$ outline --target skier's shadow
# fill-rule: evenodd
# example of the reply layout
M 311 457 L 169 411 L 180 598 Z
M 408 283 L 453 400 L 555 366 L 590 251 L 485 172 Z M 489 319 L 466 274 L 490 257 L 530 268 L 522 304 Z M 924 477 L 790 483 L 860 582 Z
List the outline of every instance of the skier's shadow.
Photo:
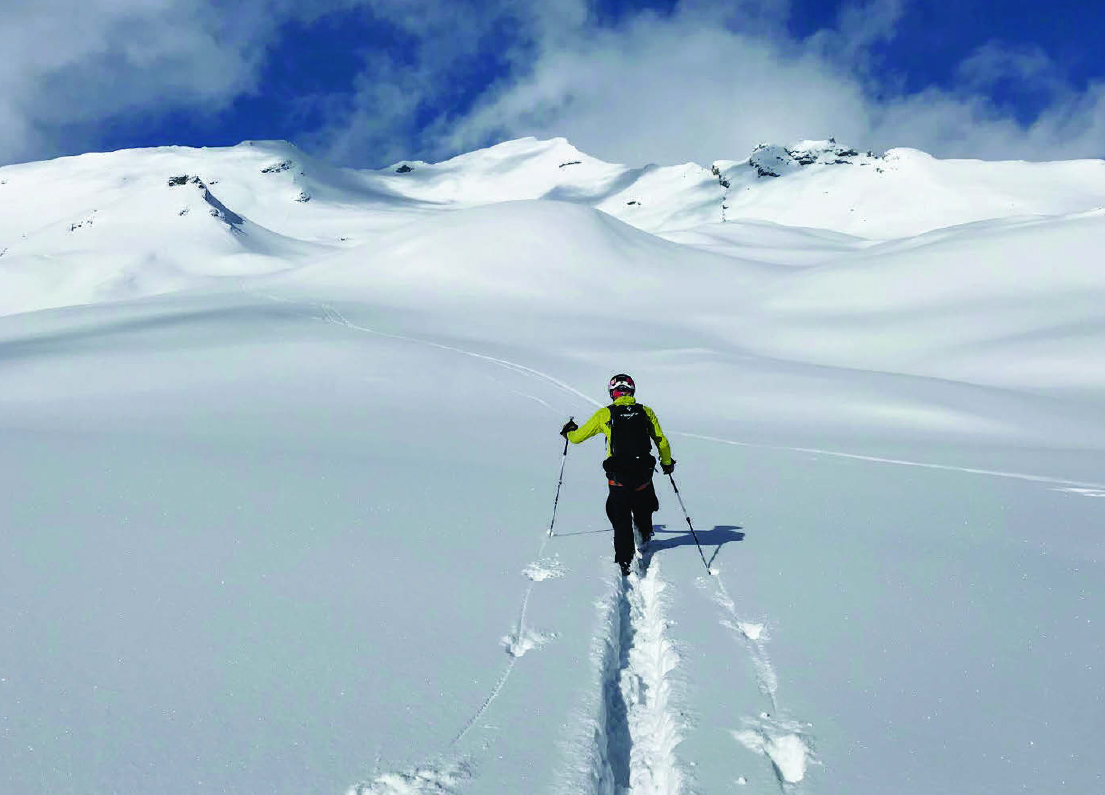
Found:
M 708 558 L 707 567 L 712 566 L 722 546 L 730 542 L 739 542 L 745 538 L 745 533 L 739 532 L 743 527 L 728 525 L 718 525 L 707 531 L 697 531 L 698 541 L 705 553 L 710 546 L 715 547 L 712 553 Z M 649 551 L 650 555 L 661 550 L 687 545 L 695 545 L 695 538 L 689 531 L 673 530 L 668 530 L 666 525 L 656 523 L 653 527 L 653 538 L 649 545 Z M 661 538 L 661 534 L 671 537 Z

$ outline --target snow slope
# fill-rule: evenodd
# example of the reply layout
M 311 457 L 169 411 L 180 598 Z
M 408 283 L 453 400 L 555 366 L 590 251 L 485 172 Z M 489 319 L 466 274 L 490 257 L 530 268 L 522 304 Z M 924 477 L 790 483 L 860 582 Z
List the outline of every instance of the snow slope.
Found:
M 901 793 L 1101 790 L 1096 741 L 1105 715 L 1101 684 L 1103 431 L 1101 214 L 1092 211 L 1095 164 L 947 164 L 919 159 L 924 173 L 949 185 L 963 169 L 992 173 L 1009 194 L 1041 196 L 1034 219 L 985 199 L 910 219 L 925 234 L 903 233 L 897 207 L 888 205 L 878 234 L 859 238 L 809 186 L 863 180 L 873 165 L 816 162 L 749 183 L 764 198 L 747 220 L 715 223 L 695 197 L 725 193 L 709 169 L 620 169 L 574 154 L 566 143 L 529 140 L 402 173 L 329 170 L 281 144 L 122 153 L 0 169 L 0 180 L 27 195 L 0 217 L 9 250 L 0 260 L 0 472 L 10 494 L 0 524 L 0 792 L 367 793 Z M 562 452 L 559 425 L 601 406 L 609 373 L 630 371 L 672 438 L 678 482 L 713 577 L 708 575 L 669 484 L 659 479 L 658 536 L 636 572 L 623 581 L 612 564 L 599 440 Z M 610 197 L 648 183 L 664 209 L 616 203 Z M 91 225 L 67 231 L 77 207 L 98 210 Z M 561 463 L 566 465 L 553 537 L 547 535 Z M 940 193 L 915 182 L 915 207 Z M 771 217 L 774 201 L 806 217 Z M 124 267 L 136 276 L 130 287 L 109 279 Z
M 1045 163 L 989 163 L 978 161 L 939 161 L 914 150 L 893 150 L 884 156 L 862 155 L 829 141 L 761 149 L 744 161 L 719 161 L 708 168 L 696 165 L 634 168 L 604 163 L 581 153 L 564 140 L 521 139 L 433 164 L 407 162 L 379 171 L 339 170 L 308 156 L 286 142 L 249 142 L 223 149 L 163 148 L 88 155 L 0 168 L 0 313 L 144 296 L 193 287 L 211 287 L 239 277 L 288 269 L 339 251 L 371 245 L 379 235 L 454 210 L 518 200 L 556 200 L 596 208 L 637 228 L 725 253 L 791 264 L 813 264 L 836 252 L 864 248 L 866 239 L 896 239 L 977 221 L 1064 216 L 1105 207 L 1105 161 Z M 794 239 L 805 257 L 779 251 L 778 235 L 800 235 L 803 228 L 826 230 Z M 788 161 L 777 177 L 763 170 L 766 154 Z M 769 234 L 770 223 L 785 229 Z

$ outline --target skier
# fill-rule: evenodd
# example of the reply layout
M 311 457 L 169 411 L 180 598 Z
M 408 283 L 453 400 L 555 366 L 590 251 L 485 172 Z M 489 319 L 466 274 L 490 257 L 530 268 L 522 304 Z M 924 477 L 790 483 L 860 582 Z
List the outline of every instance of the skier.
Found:
M 655 442 L 660 458 L 661 468 L 666 475 L 673 472 L 676 462 L 671 456 L 670 446 L 652 409 L 635 401 L 635 383 L 629 375 L 623 373 L 612 376 L 607 389 L 613 404 L 599 409 L 581 428 L 570 419 L 563 427 L 560 434 L 576 445 L 602 431 L 607 440 L 607 456 L 603 463 L 608 478 L 609 494 L 606 504 L 606 512 L 614 530 L 615 561 L 619 566 L 623 575 L 628 575 L 635 548 L 633 525 L 637 527 L 643 547 L 649 542 L 653 533 L 652 514 L 659 506 L 652 480 L 656 460 L 651 454 L 651 444 Z

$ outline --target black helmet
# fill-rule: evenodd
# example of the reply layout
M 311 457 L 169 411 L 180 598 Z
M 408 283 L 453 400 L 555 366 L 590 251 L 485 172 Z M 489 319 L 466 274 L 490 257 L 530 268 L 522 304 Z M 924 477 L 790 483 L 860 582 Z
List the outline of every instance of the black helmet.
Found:
M 635 391 L 635 385 L 633 380 L 628 374 L 620 373 L 611 377 L 608 386 L 608 391 L 611 399 L 615 399 L 618 395 L 634 395 Z

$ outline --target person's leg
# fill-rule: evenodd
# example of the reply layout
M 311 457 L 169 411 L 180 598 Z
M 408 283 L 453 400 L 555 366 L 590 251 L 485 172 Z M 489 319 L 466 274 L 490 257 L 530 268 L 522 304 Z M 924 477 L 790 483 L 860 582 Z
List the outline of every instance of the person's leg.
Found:
M 635 544 L 633 535 L 631 490 L 621 486 L 610 486 L 606 507 L 607 514 L 614 531 L 615 562 L 627 564 L 631 562 L 635 551 Z
M 651 480 L 646 487 L 634 493 L 632 509 L 634 523 L 641 537 L 643 543 L 650 541 L 653 533 L 652 515 L 658 507 L 658 501 L 653 484 Z

